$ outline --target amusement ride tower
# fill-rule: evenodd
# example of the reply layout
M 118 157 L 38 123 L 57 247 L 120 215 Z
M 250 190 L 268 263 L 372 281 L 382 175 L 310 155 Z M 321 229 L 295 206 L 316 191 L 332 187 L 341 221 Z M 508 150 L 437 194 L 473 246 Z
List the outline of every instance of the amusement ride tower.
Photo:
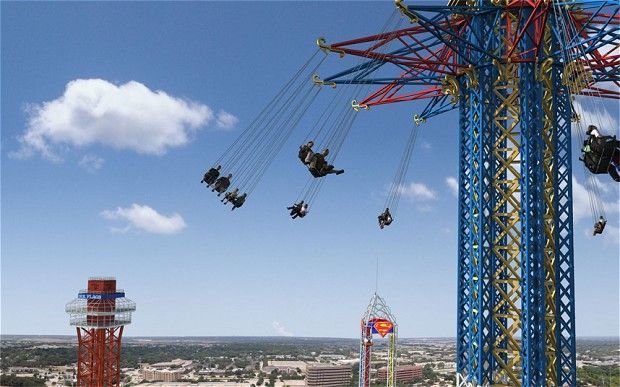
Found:
M 131 323 L 132 312 L 136 310 L 136 304 L 125 297 L 124 290 L 116 288 L 116 279 L 109 277 L 91 277 L 88 281 L 88 289 L 79 291 L 77 298 L 69 302 L 65 308 L 70 317 L 70 324 L 76 327 L 78 339 L 77 386 L 107 387 L 120 385 L 120 370 L 121 340 L 124 326 Z
M 229 177 L 219 177 L 218 193 L 223 193 L 233 181 L 239 186 L 229 194 L 247 192 L 249 196 L 325 84 L 337 89 L 332 101 L 310 128 L 297 156 L 311 174 L 296 203 L 289 208 L 292 219 L 304 217 L 328 175 L 344 173 L 326 161 L 334 162 L 360 110 L 398 102 L 427 101 L 413 116 L 414 126 L 381 215 L 377 218 L 382 229 L 391 224 L 418 131 L 417 125 L 456 108 L 459 114 L 453 128 L 438 128 L 445 136 L 458 137 L 458 196 L 456 378 L 461 386 L 574 386 L 577 382 L 576 370 L 573 201 L 573 166 L 572 129 L 580 137 L 594 133 L 591 128 L 614 132 L 618 129 L 604 119 L 600 102 L 603 98 L 620 99 L 620 2 L 616 0 L 449 0 L 446 5 L 436 1 L 406 5 L 396 0 L 396 8 L 380 33 L 336 43 L 318 37 L 318 48 L 359 64 L 322 79 L 315 72 L 323 62 L 317 50 L 271 100 L 252 123 L 223 154 L 205 176 L 223 166 Z M 584 143 L 584 159 L 598 159 L 597 165 L 587 166 L 586 177 L 592 215 L 601 233 L 605 223 L 604 209 L 597 197 L 594 173 L 618 174 L 610 153 Z M 363 324 L 362 356 L 360 366 L 360 386 L 367 382 L 372 330 Z M 377 85 L 377 90 L 348 104 L 332 103 L 363 92 L 367 85 Z
M 396 346 L 398 326 L 390 309 L 387 305 L 384 299 L 375 292 L 372 297 L 361 321 L 360 361 L 359 366 L 359 387 L 370 387 L 371 371 L 372 348 L 374 344 L 373 336 L 377 334 L 383 338 L 387 336 L 388 342 L 387 371 L 387 387 L 393 387 L 395 383 L 394 373 L 395 369 L 396 350 Z
M 377 90 L 353 105 L 356 110 L 395 102 L 425 100 L 429 103 L 413 118 L 416 125 L 454 108 L 459 110 L 457 131 L 446 131 L 445 136 L 459 136 L 457 332 L 457 379 L 461 385 L 473 386 L 496 385 L 555 386 L 576 385 L 572 175 L 571 122 L 581 126 L 582 115 L 574 95 L 618 99 L 620 82 L 620 3 L 616 0 L 450 0 L 447 5 L 422 3 L 407 6 L 397 0 L 395 5 L 411 24 L 401 29 L 332 44 L 320 37 L 317 42 L 321 49 L 336 53 L 341 57 L 354 56 L 361 58 L 360 64 L 324 79 L 321 84 L 344 85 L 379 85 Z M 585 98 L 594 105 L 595 98 Z

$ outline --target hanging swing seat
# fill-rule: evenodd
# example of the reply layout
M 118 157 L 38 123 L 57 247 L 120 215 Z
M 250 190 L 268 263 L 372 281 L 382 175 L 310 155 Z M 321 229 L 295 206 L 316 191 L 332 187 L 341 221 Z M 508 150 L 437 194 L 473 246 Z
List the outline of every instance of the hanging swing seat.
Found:
M 603 136 L 599 137 L 592 137 L 584 141 L 584 145 L 582 149 L 583 155 L 582 160 L 589 171 L 594 174 L 607 174 L 611 165 L 618 162 L 617 158 L 620 153 L 620 142 L 613 136 Z
M 596 223 L 595 223 L 593 231 L 593 236 L 597 235 L 598 234 L 602 234 L 605 228 L 607 222 L 605 218 L 602 215 Z
M 307 166 L 308 165 L 309 165 L 314 155 L 314 153 L 312 149 L 312 147 L 314 144 L 313 140 L 308 142 L 308 143 L 301 145 L 298 153 L 298 157 L 303 164 Z
M 382 229 L 386 226 L 388 226 L 392 223 L 393 219 L 388 207 L 386 210 L 378 216 L 378 220 L 380 228 L 381 229 Z
M 204 174 L 203 178 L 200 183 L 206 183 L 207 186 L 210 186 L 215 183 L 220 174 L 221 165 L 216 168 L 212 168 Z

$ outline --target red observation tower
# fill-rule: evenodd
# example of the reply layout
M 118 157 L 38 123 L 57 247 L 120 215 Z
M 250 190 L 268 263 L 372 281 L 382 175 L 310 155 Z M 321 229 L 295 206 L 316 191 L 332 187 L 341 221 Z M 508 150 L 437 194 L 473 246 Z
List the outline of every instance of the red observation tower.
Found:
M 111 277 L 91 277 L 88 281 L 88 289 L 80 291 L 77 298 L 67 303 L 65 309 L 70 317 L 70 325 L 76 326 L 78 341 L 77 386 L 99 387 L 120 386 L 120 367 L 121 339 L 124 326 L 131 323 L 131 315 L 136 309 L 136 304 L 125 297 L 124 290 L 116 288 L 116 279 Z

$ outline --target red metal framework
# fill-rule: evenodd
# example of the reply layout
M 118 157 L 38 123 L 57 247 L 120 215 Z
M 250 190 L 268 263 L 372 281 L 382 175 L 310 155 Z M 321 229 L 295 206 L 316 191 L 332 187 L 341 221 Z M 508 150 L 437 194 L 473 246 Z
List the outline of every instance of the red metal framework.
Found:
M 564 50 L 571 53 L 567 61 L 574 61 L 580 72 L 589 71 L 593 78 L 582 84 L 582 88 L 573 93 L 620 100 L 620 78 L 612 71 L 620 65 L 620 50 L 616 39 L 620 16 L 605 3 L 587 2 L 580 6 L 567 2 L 540 0 L 491 0 L 488 5 L 470 6 L 471 1 L 461 0 L 452 0 L 448 6 L 431 6 L 421 5 L 406 7 L 397 0 L 397 4 L 414 25 L 407 28 L 326 45 L 322 40 L 321 48 L 338 53 L 342 56 L 349 55 L 368 59 L 367 64 L 329 77 L 324 81 L 348 84 L 356 82 L 378 84 L 380 88 L 360 101 L 360 108 L 399 102 L 442 98 L 442 83 L 446 76 L 458 77 L 466 73 L 469 66 L 481 66 L 474 58 L 490 58 L 500 64 L 513 63 L 539 63 L 544 35 L 551 29 L 557 34 L 562 32 L 562 18 L 568 18 L 573 30 L 567 32 L 572 40 L 563 42 L 564 47 L 555 47 L 555 51 Z M 496 30 L 503 31 L 504 48 L 499 52 L 490 50 L 490 39 Z M 369 76 L 385 64 L 397 67 L 398 75 L 373 78 Z M 477 30 L 473 25 L 485 27 Z
M 373 346 L 371 327 L 367 326 L 365 327 L 362 323 L 362 333 L 363 361 L 362 359 L 363 366 L 362 373 L 360 376 L 360 387 L 366 387 L 370 386 L 371 368 L 371 358 L 372 344 Z
M 90 278 L 88 282 L 88 289 L 80 291 L 77 298 L 68 303 L 65 308 L 70 317 L 70 323 L 76 327 L 78 341 L 77 386 L 99 387 L 120 386 L 121 378 L 120 370 L 122 334 L 125 325 L 131 323 L 131 314 L 136 308 L 134 302 L 126 298 L 123 290 L 116 288 L 116 280 L 112 278 Z
M 123 326 L 113 328 L 95 329 L 77 328 L 78 343 L 77 386 L 119 386 L 121 381 L 120 370 L 121 341 L 123 330 Z

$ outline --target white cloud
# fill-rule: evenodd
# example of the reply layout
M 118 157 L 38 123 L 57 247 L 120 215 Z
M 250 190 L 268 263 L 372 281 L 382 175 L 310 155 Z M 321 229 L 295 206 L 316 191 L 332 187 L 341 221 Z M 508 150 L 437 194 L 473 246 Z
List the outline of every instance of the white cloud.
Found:
M 403 185 L 398 188 L 402 196 L 423 201 L 430 200 L 434 200 L 437 198 L 436 193 L 423 183 L 418 183 L 412 182 L 408 185 Z
M 223 129 L 231 129 L 238 123 L 239 119 L 233 115 L 223 110 L 220 110 L 217 115 L 216 122 L 217 127 Z
M 421 204 L 419 203 L 415 205 L 415 207 L 416 209 L 421 212 L 430 212 L 434 210 L 434 207 L 428 204 L 429 203 L 425 203 Z
M 278 321 L 274 321 L 272 324 L 274 329 L 279 336 L 283 336 L 292 337 L 293 335 L 288 329 L 279 322 Z
M 619 228 L 609 224 L 607 224 L 604 231 L 602 235 L 599 235 L 602 237 L 605 244 L 610 246 L 614 246 L 617 248 L 620 244 L 620 230 Z
M 140 230 L 151 233 L 160 234 L 172 234 L 177 233 L 184 229 L 186 225 L 183 219 L 179 214 L 175 213 L 169 216 L 162 215 L 152 208 L 146 205 L 139 205 L 134 203 L 131 207 L 125 208 L 118 207 L 114 210 L 106 210 L 101 213 L 101 216 L 110 220 L 125 220 L 129 223 L 123 228 L 112 227 L 110 231 L 117 232 L 125 232 L 134 229 Z
M 619 228 L 609 224 L 609 221 L 605 227 L 603 233 L 598 235 L 593 235 L 593 227 L 582 228 L 582 234 L 584 238 L 593 242 L 598 242 L 602 241 L 605 245 L 610 246 L 617 248 L 620 243 L 620 230 Z
M 572 180 L 573 186 L 573 218 L 575 223 L 581 220 L 592 216 L 592 210 L 590 204 L 589 193 L 585 186 L 578 181 L 573 174 Z M 616 199 L 616 201 L 604 201 L 603 198 L 599 197 L 603 210 L 608 218 L 612 216 L 619 216 L 620 206 L 620 199 Z M 601 214 L 595 214 L 597 219 Z
M 423 149 L 432 149 L 432 144 L 430 142 L 424 141 L 420 144 L 420 147 Z
M 585 187 L 578 182 L 575 176 L 572 177 L 573 191 L 573 216 L 574 222 L 578 222 L 578 221 L 591 215 L 591 211 L 588 197 L 588 193 Z
M 102 167 L 104 162 L 104 159 L 98 156 L 90 154 L 86 154 L 88 155 L 83 156 L 78 163 L 79 166 L 89 172 L 94 172 Z
M 23 158 L 28 157 L 38 152 L 50 160 L 59 161 L 58 150 L 64 147 L 83 147 L 98 144 L 118 149 L 129 149 L 143 154 L 164 155 L 169 148 L 181 146 L 187 143 L 195 131 L 209 123 L 213 118 L 213 112 L 208 106 L 171 96 L 162 91 L 154 91 L 134 80 L 119 86 L 102 79 L 77 79 L 68 83 L 62 96 L 50 101 L 31 105 L 26 110 L 28 117 L 27 128 L 19 138 L 21 149 L 12 153 L 12 157 Z
M 448 187 L 449 188 L 451 193 L 456 197 L 458 196 L 458 183 L 457 179 L 451 176 L 446 178 L 445 182 Z

